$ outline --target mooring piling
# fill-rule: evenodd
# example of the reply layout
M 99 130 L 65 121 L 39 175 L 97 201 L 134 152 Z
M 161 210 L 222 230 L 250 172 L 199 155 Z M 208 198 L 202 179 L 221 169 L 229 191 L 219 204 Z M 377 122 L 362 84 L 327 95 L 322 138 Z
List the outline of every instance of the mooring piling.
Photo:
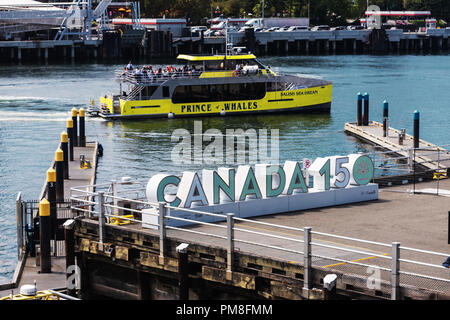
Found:
M 357 96 L 357 126 L 361 126 L 363 122 L 362 119 L 362 105 L 363 95 L 360 93 L 358 93 Z
M 69 153 L 68 146 L 68 135 L 66 131 L 63 131 L 61 134 L 61 149 L 63 152 L 64 172 L 64 179 L 69 179 L 69 166 L 68 159 L 69 161 L 69 156 L 68 151 Z
M 413 115 L 414 129 L 413 135 L 414 137 L 414 148 L 419 148 L 419 142 L 420 138 L 419 134 L 420 128 L 420 112 L 416 110 L 415 110 Z
M 55 153 L 55 160 L 56 182 L 56 201 L 59 202 L 63 202 L 64 200 L 64 160 L 63 151 L 59 148 L 58 148 Z
M 69 148 L 70 158 L 69 156 L 70 161 L 74 161 L 74 146 L 73 125 L 73 121 L 70 117 L 67 121 L 67 130 L 69 141 Z
M 51 221 L 50 214 L 50 204 L 48 200 L 44 198 L 40 201 L 39 208 L 39 225 L 40 225 L 39 229 L 40 235 L 40 264 L 41 268 L 40 273 L 51 273 L 51 267 L 50 244 L 50 233 L 51 229 L 50 225 Z
M 55 233 L 56 229 L 57 210 L 56 203 L 56 173 L 55 169 L 51 168 L 50 167 L 47 171 L 47 199 L 50 204 L 51 232 L 51 238 L 54 238 Z
M 364 126 L 368 126 L 369 124 L 369 95 L 366 91 L 363 96 L 364 103 L 364 107 L 363 124 Z
M 84 108 L 80 108 L 79 113 L 79 141 L 78 146 L 81 147 L 85 147 L 86 145 L 85 126 L 85 110 Z
M 77 147 L 78 145 L 78 126 L 77 121 L 78 123 L 77 117 L 78 119 L 78 112 L 76 108 L 74 107 L 71 112 L 72 116 L 73 126 L 73 143 L 74 147 Z
M 387 100 L 384 100 L 383 105 L 383 137 L 386 137 L 388 133 L 388 114 L 389 104 Z

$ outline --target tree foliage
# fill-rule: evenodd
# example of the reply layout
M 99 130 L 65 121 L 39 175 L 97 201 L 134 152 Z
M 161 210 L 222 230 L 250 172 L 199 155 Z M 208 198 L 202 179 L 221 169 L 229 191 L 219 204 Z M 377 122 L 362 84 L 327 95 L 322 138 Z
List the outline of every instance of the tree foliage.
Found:
M 205 24 L 205 19 L 222 14 L 226 17 L 260 17 L 262 13 L 262 0 L 145 0 L 141 0 L 141 12 L 144 17 L 160 17 L 164 15 L 168 18 L 188 18 L 191 25 Z M 367 5 L 367 0 L 264 0 L 264 17 L 307 17 L 309 11 L 312 25 L 320 24 L 339 25 L 344 24 L 347 19 L 359 18 L 363 16 Z M 368 5 L 377 5 L 383 10 L 424 10 L 431 11 L 433 17 L 447 21 L 450 20 L 450 0 L 370 0 Z M 220 13 L 215 13 L 218 6 Z

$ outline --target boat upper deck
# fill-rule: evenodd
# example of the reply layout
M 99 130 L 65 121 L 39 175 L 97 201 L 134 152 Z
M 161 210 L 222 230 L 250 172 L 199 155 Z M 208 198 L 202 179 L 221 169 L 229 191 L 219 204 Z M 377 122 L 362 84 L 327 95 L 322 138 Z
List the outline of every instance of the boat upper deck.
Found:
M 140 71 L 140 72 L 116 70 L 116 81 L 130 84 L 138 86 L 158 86 L 171 80 L 175 80 L 182 85 L 190 84 L 194 79 L 196 84 L 211 84 L 215 83 L 220 84 L 228 83 L 261 82 L 283 82 L 295 84 L 305 87 L 311 87 L 329 85 L 330 81 L 312 77 L 302 77 L 291 75 L 270 72 L 250 71 L 246 71 L 238 73 L 234 73 L 229 71 L 192 71 L 188 72 L 180 71 L 165 72 L 158 74 Z

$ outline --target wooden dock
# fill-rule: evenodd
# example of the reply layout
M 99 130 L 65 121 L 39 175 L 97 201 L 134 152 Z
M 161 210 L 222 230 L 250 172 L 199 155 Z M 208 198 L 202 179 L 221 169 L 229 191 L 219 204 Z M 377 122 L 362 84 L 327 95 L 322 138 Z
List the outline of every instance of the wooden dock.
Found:
M 35 280 L 37 285 L 37 290 L 41 290 L 62 288 L 66 288 L 66 268 L 64 240 L 51 240 L 51 257 L 52 273 L 40 273 L 39 257 L 32 257 L 24 250 L 18 251 L 21 252 L 14 276 L 11 283 L 0 285 L 0 297 L 18 293 L 21 286 L 25 284 L 33 284 Z M 98 142 L 88 142 L 85 147 L 74 147 L 74 161 L 69 161 L 69 179 L 64 179 L 64 192 L 65 198 L 70 198 L 70 189 L 73 187 L 95 184 L 97 164 L 98 160 Z M 28 211 L 29 216 L 28 219 L 38 219 L 38 202 L 34 202 L 35 206 L 26 205 L 21 199 L 17 199 L 18 207 L 18 215 L 25 217 Z M 67 219 L 72 217 L 70 206 L 70 202 L 66 202 L 57 205 L 57 220 L 60 227 L 57 233 L 62 234 L 61 224 Z M 81 168 L 80 163 L 80 155 L 84 156 L 86 160 L 90 162 L 91 167 L 86 169 Z M 46 197 L 47 180 L 45 182 L 38 199 L 39 201 Z M 54 168 L 54 160 L 50 166 Z M 28 206 L 28 210 L 23 209 Z M 45 176 L 45 171 L 42 175 Z
M 383 124 L 375 121 L 370 121 L 368 126 L 359 126 L 355 123 L 345 123 L 345 132 L 369 143 L 393 152 L 402 156 L 407 157 L 411 160 L 411 164 L 414 162 L 424 167 L 428 170 L 444 170 L 450 167 L 450 152 L 443 148 L 429 142 L 419 139 L 419 148 L 414 149 L 414 137 L 408 134 L 405 134 L 402 145 L 400 144 L 399 137 L 401 130 L 389 127 L 386 138 L 383 135 Z

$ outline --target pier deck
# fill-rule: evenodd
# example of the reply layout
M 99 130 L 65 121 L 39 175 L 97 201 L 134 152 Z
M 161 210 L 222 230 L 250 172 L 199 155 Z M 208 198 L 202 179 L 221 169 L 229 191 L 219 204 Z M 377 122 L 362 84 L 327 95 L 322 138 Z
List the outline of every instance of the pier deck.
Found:
M 449 201 L 450 180 L 441 180 L 440 195 L 436 195 L 436 182 L 416 184 L 416 192 L 424 193 L 412 194 L 412 185 L 400 186 L 380 189 L 378 200 L 357 204 L 344 205 L 255 218 L 253 220 L 297 228 L 311 227 L 313 231 L 382 243 L 400 242 L 402 246 L 437 252 L 449 252 L 448 235 L 448 221 L 447 205 Z M 313 255 L 337 258 L 338 260 L 318 258 L 313 259 L 312 266 L 328 274 L 336 272 L 346 274 L 348 283 L 352 283 L 352 276 L 368 277 L 367 269 L 339 261 L 339 259 L 364 263 L 375 267 L 391 268 L 391 261 L 378 256 L 391 257 L 391 248 L 339 239 L 313 234 L 312 239 L 313 243 L 333 246 L 373 253 L 374 255 L 342 251 L 312 245 Z M 422 290 L 436 290 L 442 293 L 441 298 L 450 299 L 450 271 L 446 268 L 431 270 L 421 266 L 402 263 L 402 271 L 423 274 L 448 280 L 448 283 L 438 283 L 434 280 L 411 276 L 401 275 L 400 285 L 420 288 Z M 242 242 L 235 245 L 237 250 L 287 262 L 303 264 L 303 255 L 267 249 Z M 302 252 L 303 244 L 290 241 L 270 238 L 262 235 L 239 232 L 234 235 L 237 239 L 287 248 Z M 297 231 L 275 228 L 270 226 L 244 222 L 236 225 L 240 229 L 273 234 L 279 236 L 303 240 L 303 235 Z M 173 236 L 182 240 L 199 241 L 200 236 L 181 231 L 174 231 Z M 419 261 L 424 257 L 422 253 L 402 251 L 400 258 Z M 208 233 L 217 233 L 217 228 L 206 226 L 194 226 L 192 230 Z M 441 266 L 446 257 L 435 256 L 427 258 L 427 262 Z M 390 273 L 381 271 L 381 279 L 390 282 Z M 224 243 L 219 239 L 213 241 L 210 236 L 208 242 L 220 246 Z M 203 237 L 204 242 L 209 237 Z M 369 291 L 364 287 L 359 289 Z M 420 294 L 414 297 L 420 299 Z M 346 287 L 341 283 L 341 288 Z
M 64 181 L 64 194 L 67 199 L 70 194 L 70 189 L 79 186 L 94 185 L 95 183 L 97 164 L 97 160 L 98 142 L 92 142 L 90 143 L 86 143 L 86 147 L 74 147 L 74 161 L 69 161 L 69 179 Z M 86 161 L 89 161 L 91 164 L 91 168 L 83 169 L 80 168 L 80 155 L 84 155 Z
M 419 139 L 419 149 L 414 150 L 414 137 L 410 135 L 406 134 L 402 145 L 399 144 L 399 135 L 402 131 L 389 127 L 386 137 L 383 137 L 383 126 L 381 123 L 374 121 L 370 121 L 368 126 L 357 126 L 356 123 L 345 123 L 345 132 L 358 138 L 383 148 L 384 149 L 392 151 L 405 157 L 411 157 L 412 160 L 430 170 L 445 169 L 450 167 L 450 152 L 447 150 L 429 142 Z
M 245 289 L 255 297 L 298 299 L 305 297 L 302 290 L 304 277 L 303 234 L 302 228 L 312 227 L 312 273 L 314 288 L 319 289 L 306 297 L 323 299 L 326 295 L 322 289 L 321 281 L 325 275 L 334 273 L 338 275 L 337 291 L 354 298 L 390 299 L 390 285 L 392 261 L 392 242 L 401 242 L 400 299 L 450 299 L 450 281 L 448 269 L 441 267 L 448 251 L 447 236 L 447 209 L 450 179 L 440 181 L 439 197 L 431 192 L 438 181 L 416 184 L 416 191 L 423 190 L 422 194 L 410 194 L 411 185 L 406 185 L 382 189 L 377 200 L 368 202 L 265 216 L 235 222 L 234 244 L 235 252 L 232 276 L 227 277 L 227 232 L 226 223 L 205 224 L 181 228 L 167 228 L 164 258 L 161 263 L 159 230 L 145 229 L 138 223 L 105 226 L 104 243 L 100 246 L 97 238 L 99 225 L 96 220 L 86 218 L 78 220 L 76 229 L 77 247 L 82 269 L 98 275 L 118 272 L 130 274 L 137 272 L 140 281 L 121 285 L 122 277 L 96 279 L 90 276 L 83 283 L 88 286 L 86 294 L 109 295 L 115 293 L 117 298 L 141 299 L 142 286 L 150 286 L 157 289 L 146 297 L 177 299 L 177 284 L 172 282 L 175 288 L 168 291 L 168 284 L 162 286 L 163 279 L 177 278 L 178 264 L 175 247 L 182 243 L 189 243 L 189 277 L 194 281 L 207 280 L 208 290 L 216 285 Z M 368 278 L 375 269 L 379 270 L 380 288 L 367 287 Z M 206 299 L 207 292 L 193 285 L 192 298 Z M 442 255 L 423 255 L 429 251 L 445 253 Z M 348 238 L 363 239 L 368 242 L 357 242 Z M 409 261 L 421 261 L 426 264 L 414 264 Z M 330 233 L 339 237 L 329 237 Z M 429 267 L 428 263 L 438 267 Z

